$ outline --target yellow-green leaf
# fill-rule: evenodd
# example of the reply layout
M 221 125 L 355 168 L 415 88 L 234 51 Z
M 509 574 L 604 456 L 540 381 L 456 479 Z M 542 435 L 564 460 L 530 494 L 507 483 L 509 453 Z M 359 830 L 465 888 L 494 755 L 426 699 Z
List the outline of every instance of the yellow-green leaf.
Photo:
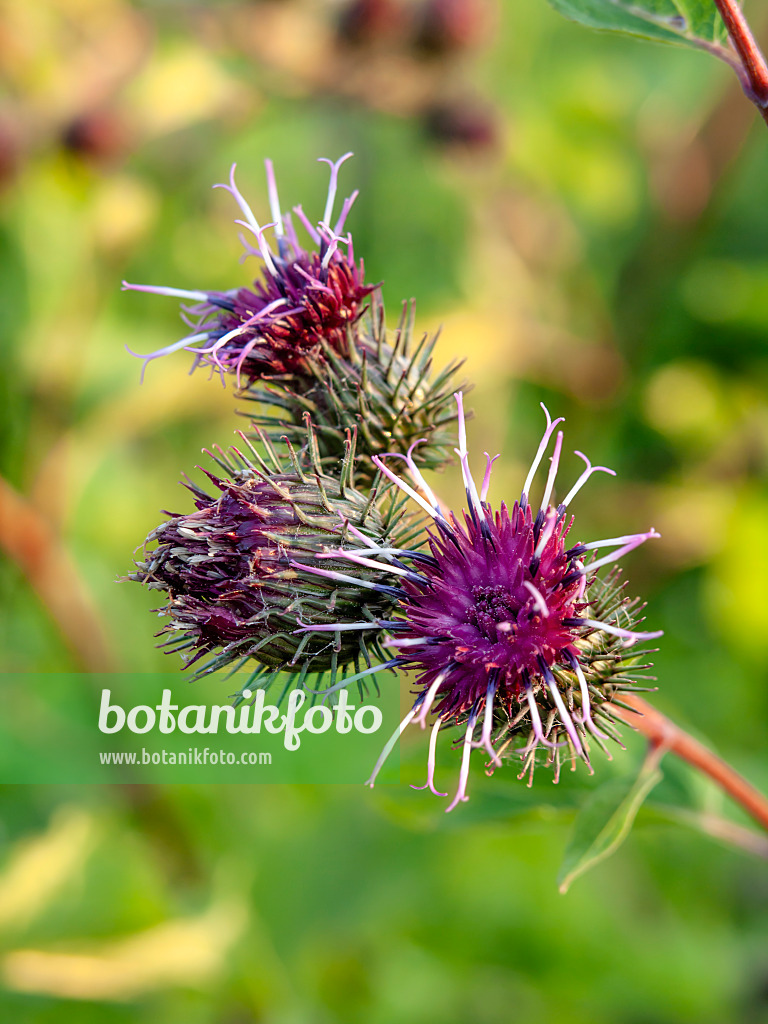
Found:
M 654 760 L 644 765 L 636 779 L 627 778 L 613 779 L 605 783 L 587 799 L 577 816 L 558 877 L 559 890 L 564 894 L 575 879 L 597 863 L 611 855 L 621 844 L 628 834 L 640 807 L 650 792 L 663 777 Z

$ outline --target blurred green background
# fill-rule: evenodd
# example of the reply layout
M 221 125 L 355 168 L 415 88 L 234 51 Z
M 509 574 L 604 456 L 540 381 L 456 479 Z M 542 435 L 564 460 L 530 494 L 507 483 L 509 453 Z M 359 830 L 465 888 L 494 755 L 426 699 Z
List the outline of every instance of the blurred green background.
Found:
M 474 390 L 471 450 L 499 452 L 492 499 L 515 498 L 541 430 L 540 400 L 567 419 L 566 444 L 619 471 L 617 481 L 597 478 L 578 499 L 578 531 L 585 539 L 656 527 L 664 537 L 625 561 L 633 589 L 649 598 L 648 626 L 667 631 L 656 658 L 657 704 L 766 790 L 768 599 L 768 347 L 768 136 L 728 69 L 702 54 L 589 33 L 536 2 L 386 0 L 189 3 L 112 0 L 0 0 L 0 341 L 4 358 L 0 402 L 0 569 L 2 668 L 14 671 L 147 671 L 171 666 L 154 647 L 153 599 L 137 586 L 116 583 L 161 511 L 189 508 L 177 478 L 200 461 L 199 448 L 233 437 L 232 392 L 188 369 L 186 353 L 150 365 L 144 385 L 124 345 L 145 353 L 181 337 L 175 301 L 119 292 L 120 279 L 216 290 L 247 283 L 227 195 L 209 190 L 237 160 L 240 186 L 266 220 L 263 158 L 274 159 L 283 201 L 319 216 L 328 176 L 316 157 L 356 153 L 343 170 L 342 189 L 362 191 L 349 223 L 371 280 L 382 280 L 392 320 L 402 299 L 416 297 L 420 329 L 443 327 L 437 358 L 465 355 Z M 667 778 L 619 853 L 560 896 L 554 883 L 576 805 L 592 783 L 581 771 L 555 789 L 543 770 L 529 792 L 510 766 L 489 780 L 475 764 L 468 803 L 446 818 L 440 801 L 408 787 L 4 787 L 0 793 L 0 1017 L 7 1021 L 168 1024 L 493 1022 L 650 1024 L 768 1022 L 767 881 L 764 862 L 701 833 L 713 815 L 744 823 L 710 787 L 668 762 Z M 426 740 L 405 734 L 402 778 L 422 783 Z M 642 743 L 608 763 L 597 754 L 598 778 L 631 773 L 642 758 Z M 437 779 L 455 785 L 459 756 L 445 745 Z M 439 480 L 440 492 L 460 503 L 457 473 Z M 218 702 L 226 686 L 211 679 L 194 687 Z M 581 466 L 569 455 L 563 480 Z

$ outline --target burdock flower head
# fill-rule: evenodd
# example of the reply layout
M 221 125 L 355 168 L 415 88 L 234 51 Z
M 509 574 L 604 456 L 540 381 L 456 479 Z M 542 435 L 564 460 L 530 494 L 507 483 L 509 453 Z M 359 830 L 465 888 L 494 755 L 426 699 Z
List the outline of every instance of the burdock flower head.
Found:
M 301 445 L 304 431 L 303 415 L 310 411 L 317 431 L 320 458 L 331 468 L 343 455 L 348 428 L 357 425 L 359 450 L 370 455 L 385 448 L 405 451 L 417 436 L 430 440 L 415 456 L 422 466 L 436 468 L 448 461 L 450 437 L 445 428 L 454 420 L 451 379 L 459 366 L 451 364 L 433 378 L 432 354 L 436 338 L 413 338 L 413 304 L 407 304 L 391 340 L 386 329 L 383 306 L 374 286 L 365 284 L 362 260 L 356 262 L 351 233 L 342 234 L 357 191 L 344 200 L 338 219 L 333 224 L 339 169 L 351 153 L 330 164 L 330 181 L 323 217 L 314 225 L 298 205 L 293 211 L 310 242 L 306 248 L 301 244 L 292 217 L 281 209 L 271 161 L 265 161 L 272 222 L 262 226 L 236 185 L 233 165 L 227 188 L 243 216 L 236 221 L 250 234 L 239 236 L 247 254 L 260 258 L 263 274 L 249 287 L 217 292 L 123 283 L 124 288 L 187 299 L 181 314 L 192 332 L 170 345 L 140 357 L 145 363 L 182 349 L 194 354 L 193 368 L 206 365 L 223 377 L 234 376 L 239 389 L 238 397 L 248 401 L 248 418 L 276 441 L 285 436 Z M 360 485 L 371 485 L 375 470 L 367 459 L 359 466 Z M 271 245 L 266 236 L 268 228 L 274 233 Z
M 587 466 L 568 493 L 555 505 L 552 499 L 564 435 L 558 431 L 540 505 L 535 509 L 530 502 L 531 487 L 559 420 L 552 421 L 546 409 L 547 426 L 517 502 L 494 511 L 487 501 L 493 461 L 490 457 L 479 489 L 469 467 L 461 393 L 456 395 L 459 415 L 459 456 L 469 509 L 460 517 L 444 513 L 409 452 L 403 457 L 412 484 L 393 473 L 382 457 L 373 457 L 378 468 L 430 516 L 429 551 L 378 549 L 371 542 L 358 549 L 329 553 L 369 568 L 386 565 L 399 579 L 398 620 L 388 644 L 399 652 L 386 664 L 415 673 L 416 701 L 385 748 L 369 781 L 371 785 L 400 734 L 412 721 L 424 727 L 433 714 L 426 785 L 433 791 L 437 732 L 449 722 L 465 727 L 459 786 L 448 810 L 465 800 L 471 749 L 483 746 L 493 766 L 499 765 L 502 752 L 518 750 L 532 778 L 537 752 L 544 748 L 558 778 L 561 751 L 588 764 L 590 743 L 618 737 L 610 716 L 610 702 L 616 693 L 634 686 L 625 673 L 643 667 L 627 651 L 637 643 L 662 634 L 636 631 L 637 602 L 624 598 L 615 567 L 603 581 L 597 571 L 657 535 L 655 531 L 584 543 L 570 540 L 574 521 L 567 510 L 593 472 L 613 472 L 577 453 Z M 613 549 L 597 558 L 599 548 Z
M 203 292 L 123 282 L 123 289 L 145 291 L 189 300 L 194 305 L 183 307 L 183 315 L 193 332 L 173 344 L 142 357 L 144 364 L 182 348 L 193 353 L 196 365 L 206 365 L 221 373 L 234 372 L 239 380 L 302 370 L 310 356 L 320 354 L 324 345 L 340 351 L 345 347 L 347 330 L 361 314 L 365 299 L 375 287 L 364 283 L 364 265 L 355 261 L 351 234 L 341 235 L 357 192 L 345 200 L 336 223 L 332 226 L 339 168 L 352 153 L 348 153 L 335 162 L 325 160 L 330 166 L 330 182 L 323 217 L 314 226 L 298 205 L 293 211 L 308 235 L 314 248 L 305 249 L 300 242 L 290 214 L 282 213 L 272 165 L 270 160 L 265 161 L 272 223 L 261 226 L 235 182 L 235 164 L 231 168 L 229 184 L 213 186 L 226 189 L 234 199 L 243 217 L 235 221 L 250 234 L 239 236 L 247 257 L 252 254 L 263 262 L 263 275 L 249 288 L 240 288 L 225 292 Z M 274 249 L 267 241 L 266 230 L 274 231 Z
M 266 458 L 253 449 L 212 455 L 223 471 L 222 477 L 205 471 L 216 491 L 211 496 L 192 482 L 185 484 L 195 496 L 196 511 L 173 516 L 150 533 L 143 558 L 131 578 L 167 595 L 167 602 L 158 612 L 169 619 L 161 632 L 171 637 L 164 645 L 171 652 L 183 652 L 189 666 L 207 654 L 213 655 L 198 671 L 198 676 L 231 664 L 236 668 L 256 662 L 254 678 L 281 671 L 292 673 L 295 686 L 303 686 L 307 674 L 330 672 L 333 683 L 338 669 L 370 663 L 370 652 L 377 658 L 386 658 L 377 641 L 389 620 L 398 592 L 387 566 L 366 567 L 350 575 L 343 560 L 316 562 L 317 553 L 332 544 L 364 543 L 387 547 L 392 522 L 399 518 L 395 503 L 385 519 L 374 505 L 375 494 L 364 495 L 354 487 L 354 455 L 352 438 L 338 479 L 320 472 L 314 435 L 309 425 L 306 450 L 297 454 L 289 444 L 281 456 L 262 435 Z M 350 632 L 343 627 L 350 619 L 358 625 Z M 297 622 L 305 627 L 298 636 Z

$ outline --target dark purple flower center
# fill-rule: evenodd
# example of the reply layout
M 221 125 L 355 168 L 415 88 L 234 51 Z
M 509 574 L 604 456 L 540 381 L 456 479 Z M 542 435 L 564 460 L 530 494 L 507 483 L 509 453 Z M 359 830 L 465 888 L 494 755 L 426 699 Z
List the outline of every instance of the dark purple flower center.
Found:
M 454 666 L 437 692 L 439 715 L 464 715 L 486 692 L 492 672 L 498 687 L 498 696 L 510 709 L 512 700 L 518 700 L 532 677 L 540 675 L 542 661 L 549 666 L 563 661 L 579 632 L 568 622 L 579 611 L 580 574 L 572 572 L 574 555 L 565 551 L 566 520 L 553 509 L 534 520 L 530 507 L 515 505 L 510 512 L 504 505 L 495 516 L 486 506 L 483 520 L 465 515 L 464 523 L 445 524 L 430 540 L 432 559 L 420 569 L 419 581 L 406 580 L 404 610 L 408 622 L 402 637 L 417 641 L 400 655 L 401 664 L 419 672 L 416 685 L 425 688 L 433 684 L 449 665 Z
M 507 587 L 500 585 L 490 587 L 478 585 L 471 589 L 474 603 L 467 611 L 467 621 L 473 625 L 488 639 L 494 641 L 498 639 L 498 631 L 511 630 L 521 607 Z

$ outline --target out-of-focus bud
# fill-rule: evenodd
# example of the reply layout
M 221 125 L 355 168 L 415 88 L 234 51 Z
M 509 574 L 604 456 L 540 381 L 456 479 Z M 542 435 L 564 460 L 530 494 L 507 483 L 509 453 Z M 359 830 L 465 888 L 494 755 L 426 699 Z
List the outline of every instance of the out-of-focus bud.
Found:
M 337 34 L 340 41 L 353 46 L 374 46 L 378 43 L 394 39 L 404 34 L 407 20 L 402 4 L 396 0 L 352 0 L 342 8 L 337 21 Z
M 117 111 L 109 109 L 99 109 L 82 113 L 65 127 L 61 140 L 64 148 L 84 160 L 96 164 L 110 163 L 121 158 L 129 145 L 129 131 Z
M 417 9 L 413 44 L 415 49 L 426 56 L 443 57 L 477 45 L 483 36 L 487 19 L 487 10 L 482 0 L 427 0 Z
M 489 104 L 468 97 L 440 102 L 428 108 L 423 115 L 423 122 L 426 135 L 433 141 L 443 146 L 476 151 L 492 149 L 498 142 L 498 120 L 495 112 Z

